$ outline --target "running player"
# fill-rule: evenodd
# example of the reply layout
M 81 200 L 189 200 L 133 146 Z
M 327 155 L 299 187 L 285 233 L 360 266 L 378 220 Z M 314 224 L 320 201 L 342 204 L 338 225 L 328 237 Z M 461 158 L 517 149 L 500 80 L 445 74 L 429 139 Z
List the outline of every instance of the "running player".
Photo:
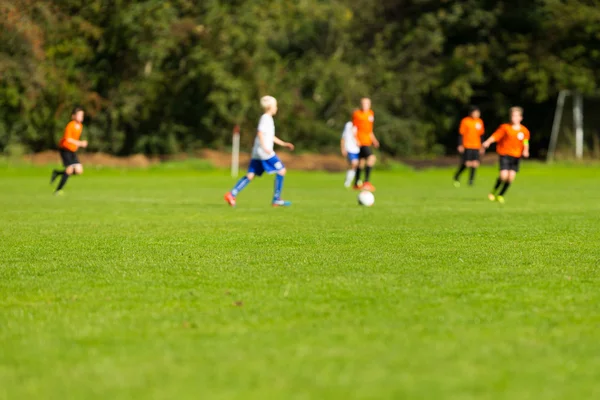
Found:
M 529 158 L 529 146 L 530 132 L 525 126 L 521 125 L 523 118 L 523 109 L 519 107 L 511 107 L 510 112 L 511 124 L 502 124 L 495 133 L 482 144 L 486 150 L 493 143 L 497 142 L 497 148 L 496 150 L 500 157 L 500 175 L 492 191 L 488 196 L 489 200 L 501 203 L 505 202 L 504 196 L 506 192 L 515 178 L 516 174 L 519 170 L 521 157 Z
M 83 174 L 83 167 L 76 154 L 77 148 L 86 148 L 89 143 L 85 140 L 79 140 L 81 136 L 83 127 L 84 113 L 82 108 L 76 107 L 72 113 L 71 120 L 66 127 L 62 138 L 59 143 L 59 151 L 64 167 L 63 171 L 53 170 L 51 178 L 51 185 L 59 175 L 61 179 L 55 191 L 55 195 L 63 195 L 62 190 L 66 184 L 70 176 L 74 174 L 79 175 Z
M 459 168 L 454 176 L 454 185 L 460 188 L 460 176 L 466 168 L 470 168 L 469 185 L 473 185 L 476 169 L 480 166 L 481 138 L 485 131 L 479 108 L 472 106 L 470 110 L 469 116 L 465 117 L 461 122 L 459 130 L 459 141 L 458 150 L 461 155 L 461 162 Z
M 356 168 L 354 180 L 354 188 L 358 190 L 362 189 L 370 191 L 375 191 L 375 187 L 370 182 L 370 177 L 371 171 L 375 163 L 376 159 L 371 147 L 379 148 L 379 142 L 373 132 L 374 118 L 374 113 L 371 109 L 371 100 L 368 98 L 361 98 L 361 110 L 356 110 L 353 114 L 353 124 L 356 129 L 356 138 L 360 147 L 359 156 L 360 163 Z M 360 186 L 361 165 L 365 166 L 365 176 L 364 183 Z
M 347 122 L 342 135 L 340 146 L 342 155 L 348 160 L 349 168 L 347 171 L 344 185 L 347 189 L 350 187 L 354 178 L 359 162 L 359 157 L 360 149 L 356 141 L 356 129 L 352 122 Z
M 260 119 L 252 153 L 252 158 L 246 175 L 237 182 L 233 189 L 224 196 L 226 202 L 233 207 L 236 205 L 236 197 L 256 176 L 260 176 L 265 172 L 271 174 L 276 172 L 274 193 L 272 203 L 273 207 L 290 206 L 291 202 L 280 199 L 286 170 L 283 164 L 277 156 L 273 149 L 275 144 L 294 150 L 294 145 L 280 139 L 275 136 L 275 128 L 273 116 L 278 112 L 277 101 L 274 97 L 268 96 L 263 96 L 260 102 L 263 109 L 264 113 Z

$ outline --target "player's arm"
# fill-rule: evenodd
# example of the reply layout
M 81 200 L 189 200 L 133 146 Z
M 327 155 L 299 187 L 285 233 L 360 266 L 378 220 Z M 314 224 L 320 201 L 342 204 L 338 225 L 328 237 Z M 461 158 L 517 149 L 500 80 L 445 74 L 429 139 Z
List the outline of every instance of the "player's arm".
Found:
M 69 138 L 66 139 L 66 141 L 78 147 L 86 148 L 88 145 L 88 141 L 86 140 L 81 141 L 69 137 Z
M 463 120 L 460 125 L 459 130 L 458 140 L 457 149 L 460 154 L 464 153 L 463 138 L 467 128 L 466 125 L 465 121 Z
M 266 145 L 265 146 L 264 136 L 262 132 L 262 131 L 259 130 L 257 133 L 257 136 L 259 140 L 260 146 L 263 150 L 264 152 L 268 154 L 273 151 L 271 150 L 273 149 L 268 149 Z
M 484 149 L 488 149 L 491 145 L 491 144 L 495 143 L 501 139 L 504 135 L 505 133 L 502 127 L 501 127 L 482 144 L 482 145 Z
M 373 132 L 370 133 L 373 144 L 375 148 L 379 148 L 380 146 L 380 144 L 378 140 Z
M 293 151 L 295 146 L 292 143 L 286 142 L 282 140 L 277 137 L 274 137 L 274 143 L 280 146 L 285 147 Z M 262 141 L 261 144 L 262 146 Z
M 530 135 L 528 131 L 527 130 L 523 143 L 524 147 L 523 152 L 523 157 L 528 158 L 529 158 L 530 154 L 529 149 L 530 145 L 529 144 Z
M 341 154 L 345 157 L 347 156 L 347 152 L 345 148 L 345 141 L 343 137 L 341 138 L 340 144 Z

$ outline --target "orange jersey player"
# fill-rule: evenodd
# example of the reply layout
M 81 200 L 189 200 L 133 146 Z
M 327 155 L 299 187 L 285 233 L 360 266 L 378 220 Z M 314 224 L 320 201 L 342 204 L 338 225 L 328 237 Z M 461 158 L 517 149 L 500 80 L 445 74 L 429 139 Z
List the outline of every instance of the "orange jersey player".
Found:
M 361 98 L 361 109 L 354 112 L 352 118 L 352 122 L 356 131 L 356 140 L 359 146 L 359 163 L 356 169 L 354 180 L 354 189 L 362 189 L 374 192 L 375 188 L 370 182 L 370 177 L 371 171 L 375 163 L 376 158 L 370 146 L 379 147 L 379 142 L 376 137 L 373 130 L 374 122 L 374 113 L 371 109 L 371 100 L 368 98 Z M 365 179 L 363 184 L 360 184 L 361 167 L 365 167 Z
M 493 190 L 488 196 L 489 200 L 504 203 L 504 196 L 520 168 L 520 158 L 529 158 L 529 148 L 530 132 L 525 126 L 521 125 L 523 118 L 523 109 L 519 107 L 514 107 L 510 109 L 511 124 L 507 123 L 500 126 L 494 134 L 483 143 L 483 147 L 486 149 L 493 143 L 497 143 L 496 150 L 500 157 L 500 175 Z
M 466 168 L 471 168 L 470 172 L 469 185 L 473 185 L 476 169 L 480 166 L 481 136 L 485 133 L 484 125 L 479 108 L 472 105 L 469 115 L 462 120 L 459 129 L 459 139 L 458 152 L 462 155 L 460 164 L 458 169 L 454 176 L 454 183 L 456 187 L 460 187 L 460 176 Z
M 62 194 L 62 190 L 70 176 L 74 174 L 79 175 L 83 174 L 83 167 L 77 157 L 76 152 L 79 147 L 86 148 L 89 143 L 85 140 L 80 140 L 83 128 L 84 113 L 83 109 L 76 107 L 73 111 L 70 121 L 66 127 L 63 136 L 59 142 L 59 152 L 65 169 L 63 171 L 53 170 L 51 180 L 52 184 L 58 176 L 62 176 L 55 192 L 56 195 Z

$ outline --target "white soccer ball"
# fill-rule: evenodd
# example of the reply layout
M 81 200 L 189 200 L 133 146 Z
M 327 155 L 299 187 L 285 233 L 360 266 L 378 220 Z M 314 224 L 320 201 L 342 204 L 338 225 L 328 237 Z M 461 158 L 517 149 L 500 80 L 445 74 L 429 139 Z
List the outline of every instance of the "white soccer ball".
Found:
M 364 205 L 362 206 L 370 207 L 374 204 L 375 200 L 375 198 L 372 192 L 366 191 L 361 191 L 358 195 L 358 201 L 359 205 Z

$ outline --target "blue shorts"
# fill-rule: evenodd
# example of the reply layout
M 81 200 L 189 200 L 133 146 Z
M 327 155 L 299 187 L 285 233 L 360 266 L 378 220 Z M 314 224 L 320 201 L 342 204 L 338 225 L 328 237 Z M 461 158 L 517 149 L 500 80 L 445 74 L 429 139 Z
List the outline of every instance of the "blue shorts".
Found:
M 348 153 L 347 155 L 347 159 L 350 164 L 352 161 L 359 160 L 359 153 Z
M 253 173 L 257 176 L 261 176 L 265 171 L 269 174 L 276 173 L 285 168 L 283 164 L 278 157 L 275 155 L 268 160 L 252 159 L 251 161 L 248 170 L 249 173 Z

